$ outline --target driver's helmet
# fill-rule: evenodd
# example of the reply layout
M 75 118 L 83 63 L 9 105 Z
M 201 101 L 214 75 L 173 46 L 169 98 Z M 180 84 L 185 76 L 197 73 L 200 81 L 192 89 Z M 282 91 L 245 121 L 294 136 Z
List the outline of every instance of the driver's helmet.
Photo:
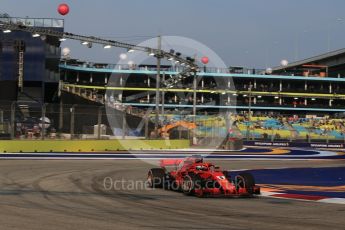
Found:
M 203 157 L 198 155 L 194 156 L 193 156 L 195 164 L 196 163 L 203 163 Z
M 197 167 L 196 165 L 196 170 L 205 171 L 207 170 L 207 167 L 204 165 L 198 165 Z

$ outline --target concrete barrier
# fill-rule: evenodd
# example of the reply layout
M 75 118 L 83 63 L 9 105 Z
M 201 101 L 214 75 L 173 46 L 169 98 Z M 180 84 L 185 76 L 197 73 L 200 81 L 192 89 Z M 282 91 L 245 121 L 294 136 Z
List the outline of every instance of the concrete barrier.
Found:
M 35 152 L 94 152 L 115 151 L 138 150 L 149 150 L 172 149 L 181 149 L 190 147 L 190 140 L 0 140 L 0 152 L 6 153 Z

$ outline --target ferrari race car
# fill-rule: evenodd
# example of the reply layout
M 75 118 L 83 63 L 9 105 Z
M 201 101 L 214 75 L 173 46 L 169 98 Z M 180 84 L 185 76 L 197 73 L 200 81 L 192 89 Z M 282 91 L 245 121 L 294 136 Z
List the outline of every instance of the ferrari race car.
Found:
M 211 163 L 205 162 L 202 156 L 192 156 L 184 159 L 174 160 L 160 160 L 160 168 L 152 168 L 148 173 L 147 183 L 152 188 L 162 188 L 177 191 L 181 191 L 187 195 L 194 195 L 198 197 L 215 197 L 219 196 L 242 197 L 250 197 L 257 194 L 260 194 L 260 187 L 256 186 L 254 178 L 250 173 L 246 172 L 240 173 L 233 178 L 232 179 L 229 171 L 223 171 L 218 167 Z

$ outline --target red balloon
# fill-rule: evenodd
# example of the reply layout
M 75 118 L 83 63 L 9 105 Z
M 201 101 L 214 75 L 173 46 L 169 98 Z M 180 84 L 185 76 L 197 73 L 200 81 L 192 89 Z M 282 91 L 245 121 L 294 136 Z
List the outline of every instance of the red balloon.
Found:
M 201 62 L 206 65 L 207 64 L 209 63 L 209 58 L 205 56 L 201 58 Z
M 63 3 L 64 4 L 60 4 L 58 7 L 58 10 L 59 14 L 63 15 L 67 15 L 69 12 L 69 6 L 67 4 Z

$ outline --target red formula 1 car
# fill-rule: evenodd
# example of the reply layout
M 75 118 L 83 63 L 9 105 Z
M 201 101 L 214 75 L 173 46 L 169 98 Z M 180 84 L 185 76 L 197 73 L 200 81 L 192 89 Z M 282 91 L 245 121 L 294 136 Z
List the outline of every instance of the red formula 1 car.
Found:
M 218 167 L 211 163 L 204 162 L 203 158 L 200 156 L 193 156 L 185 158 L 184 160 L 161 160 L 160 164 L 161 168 L 152 168 L 148 173 L 148 185 L 153 188 L 164 188 L 182 192 L 187 195 L 195 195 L 199 197 L 231 196 L 232 197 L 250 197 L 256 194 L 260 194 L 260 187 L 256 186 L 254 178 L 251 174 L 246 172 L 240 173 L 233 178 L 231 178 L 229 171 L 223 171 Z

